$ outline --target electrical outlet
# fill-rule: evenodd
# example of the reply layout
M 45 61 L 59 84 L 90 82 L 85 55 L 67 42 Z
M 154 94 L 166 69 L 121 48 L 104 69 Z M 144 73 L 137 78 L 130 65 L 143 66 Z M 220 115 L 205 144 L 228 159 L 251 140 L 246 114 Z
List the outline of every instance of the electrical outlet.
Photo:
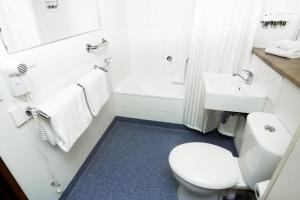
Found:
M 17 127 L 19 128 L 20 127 L 28 121 L 31 117 L 26 114 L 26 109 L 28 105 L 26 104 L 20 104 L 22 105 L 15 106 L 10 108 L 8 111 L 13 121 L 16 126 Z

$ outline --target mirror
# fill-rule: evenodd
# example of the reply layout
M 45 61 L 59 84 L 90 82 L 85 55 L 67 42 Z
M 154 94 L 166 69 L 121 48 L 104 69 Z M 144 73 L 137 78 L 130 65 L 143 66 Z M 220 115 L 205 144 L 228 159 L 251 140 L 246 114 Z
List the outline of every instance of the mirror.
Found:
M 98 8 L 97 0 L 0 0 L 0 19 L 1 35 L 2 41 L 6 47 L 8 53 L 12 53 L 49 43 L 70 37 L 97 30 L 99 29 L 99 20 L 97 6 Z

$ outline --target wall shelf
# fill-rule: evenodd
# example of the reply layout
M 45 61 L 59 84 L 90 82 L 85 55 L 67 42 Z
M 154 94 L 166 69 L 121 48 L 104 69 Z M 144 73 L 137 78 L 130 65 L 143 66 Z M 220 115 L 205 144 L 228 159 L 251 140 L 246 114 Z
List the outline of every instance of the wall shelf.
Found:
M 300 88 L 300 58 L 296 59 L 292 59 L 284 58 L 278 56 L 272 55 L 265 53 L 264 49 L 260 48 L 253 48 L 252 53 L 253 51 L 253 54 L 260 58 L 262 61 L 268 65 L 278 73 L 282 76 L 290 81 Z

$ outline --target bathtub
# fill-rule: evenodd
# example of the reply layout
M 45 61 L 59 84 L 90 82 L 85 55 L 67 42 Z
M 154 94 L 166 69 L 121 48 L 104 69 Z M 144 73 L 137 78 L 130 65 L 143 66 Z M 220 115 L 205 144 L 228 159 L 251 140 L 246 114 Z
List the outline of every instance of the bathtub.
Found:
M 169 82 L 165 80 L 145 77 L 129 75 L 126 79 L 118 88 L 114 90 L 114 96 L 116 107 L 117 116 L 121 116 L 126 117 L 165 122 L 182 124 L 184 101 L 184 86 L 179 84 Z

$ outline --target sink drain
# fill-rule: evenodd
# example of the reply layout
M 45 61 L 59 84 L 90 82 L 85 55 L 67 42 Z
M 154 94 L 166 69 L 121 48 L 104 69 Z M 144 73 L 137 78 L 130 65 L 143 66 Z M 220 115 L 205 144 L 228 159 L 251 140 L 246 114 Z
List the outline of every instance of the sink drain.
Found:
M 273 126 L 269 125 L 265 125 L 265 127 L 264 127 L 266 131 L 267 131 L 271 133 L 275 132 L 276 130 Z

